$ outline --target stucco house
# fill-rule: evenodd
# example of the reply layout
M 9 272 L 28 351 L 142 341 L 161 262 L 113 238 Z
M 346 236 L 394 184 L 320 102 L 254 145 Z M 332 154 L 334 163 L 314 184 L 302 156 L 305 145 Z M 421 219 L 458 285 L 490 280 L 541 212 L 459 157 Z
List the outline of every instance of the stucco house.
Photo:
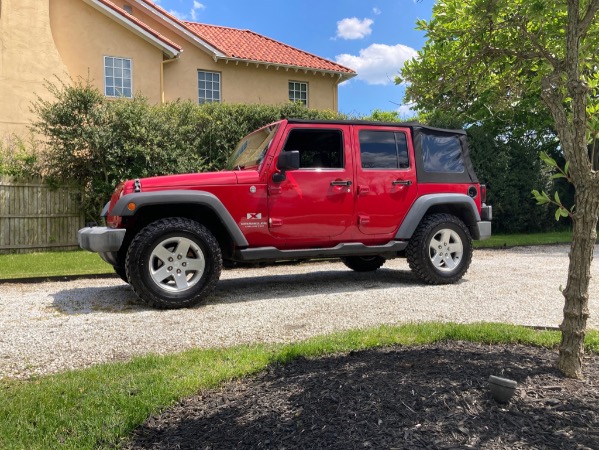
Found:
M 200 102 L 256 103 L 273 104 L 299 100 L 311 108 L 337 110 L 338 84 L 356 75 L 354 71 L 331 61 L 250 31 L 182 21 L 149 0 L 0 0 L 0 137 L 6 133 L 23 131 L 33 118 L 30 107 L 37 95 L 45 97 L 44 81 L 56 76 L 66 81 L 79 78 L 88 79 L 108 97 L 131 97 L 139 92 L 155 103 L 179 99 L 189 99 Z

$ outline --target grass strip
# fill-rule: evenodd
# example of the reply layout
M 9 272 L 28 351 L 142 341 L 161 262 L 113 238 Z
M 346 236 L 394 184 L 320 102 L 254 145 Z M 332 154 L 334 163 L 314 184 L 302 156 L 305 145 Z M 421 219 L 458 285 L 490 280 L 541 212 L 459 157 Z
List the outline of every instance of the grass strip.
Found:
M 42 449 L 51 448 L 78 449 L 111 448 L 122 443 L 133 429 L 144 422 L 149 415 L 157 413 L 182 398 L 239 377 L 250 376 L 265 369 L 270 364 L 287 363 L 299 357 L 314 357 L 391 345 L 416 345 L 452 340 L 460 340 L 491 344 L 518 343 L 552 348 L 558 345 L 560 334 L 555 331 L 539 331 L 517 326 L 490 323 L 468 324 L 438 323 L 420 323 L 398 326 L 382 326 L 370 329 L 343 332 L 288 345 L 256 345 L 210 350 L 193 350 L 166 356 L 147 355 L 124 363 L 103 364 L 88 369 L 72 371 L 25 381 L 0 380 L 0 449 Z M 599 332 L 588 332 L 586 346 L 588 351 L 599 352 Z
M 114 273 L 112 267 L 101 259 L 97 254 L 86 251 L 64 251 L 62 252 L 45 252 L 21 254 L 12 254 L 0 255 L 0 280 L 5 280 L 23 278 L 37 278 L 63 276 L 90 275 L 107 274 Z
M 572 231 L 558 231 L 554 232 L 527 234 L 492 235 L 489 240 L 479 241 L 474 241 L 474 248 L 496 248 L 522 246 L 542 245 L 568 243 L 572 241 Z

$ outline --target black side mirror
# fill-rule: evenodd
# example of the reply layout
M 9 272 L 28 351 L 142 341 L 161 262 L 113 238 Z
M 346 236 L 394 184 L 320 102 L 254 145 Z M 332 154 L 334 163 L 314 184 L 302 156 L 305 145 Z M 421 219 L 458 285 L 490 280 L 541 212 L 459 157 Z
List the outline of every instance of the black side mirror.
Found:
M 274 182 L 283 182 L 286 178 L 286 171 L 291 170 L 295 170 L 299 169 L 300 165 L 300 152 L 297 150 L 290 151 L 281 152 L 278 158 L 276 167 L 281 172 L 274 173 L 272 178 Z
M 277 169 L 283 171 L 291 170 L 295 170 L 299 169 L 300 165 L 300 154 L 298 150 L 293 150 L 291 151 L 287 151 L 281 152 L 278 158 L 277 163 Z

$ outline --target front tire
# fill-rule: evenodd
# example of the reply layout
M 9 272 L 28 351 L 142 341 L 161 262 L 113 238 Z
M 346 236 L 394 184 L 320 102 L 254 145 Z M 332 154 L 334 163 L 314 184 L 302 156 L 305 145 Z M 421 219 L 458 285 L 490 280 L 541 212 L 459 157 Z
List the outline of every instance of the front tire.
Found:
M 381 267 L 385 262 L 385 258 L 378 256 L 352 256 L 350 257 L 342 257 L 341 260 L 347 267 L 357 272 L 366 272 L 375 271 Z
M 123 281 L 126 283 L 129 283 L 128 278 L 126 272 L 126 268 L 124 267 L 117 266 L 113 266 L 113 268 L 115 272 L 121 279 Z
M 214 287 L 220 276 L 222 265 L 222 255 L 218 242 L 206 227 L 192 220 L 184 218 L 165 218 L 149 224 L 138 233 L 129 247 L 126 260 L 127 277 L 135 293 L 148 305 L 162 309 L 169 309 L 189 307 L 199 304 Z
M 424 218 L 410 240 L 406 252 L 408 262 L 411 269 L 417 277 L 429 284 L 449 284 L 454 283 L 461 279 L 468 269 L 472 259 L 472 240 L 468 230 L 463 222 L 458 218 L 449 214 L 433 214 Z

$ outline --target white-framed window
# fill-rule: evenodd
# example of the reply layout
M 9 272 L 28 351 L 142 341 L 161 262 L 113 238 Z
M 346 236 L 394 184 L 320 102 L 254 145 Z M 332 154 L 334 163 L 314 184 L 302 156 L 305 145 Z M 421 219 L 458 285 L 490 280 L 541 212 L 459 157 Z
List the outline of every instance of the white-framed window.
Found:
M 293 81 L 289 81 L 289 100 L 292 102 L 301 102 L 304 106 L 308 106 L 308 83 L 304 82 Z
M 198 98 L 200 104 L 206 103 L 219 102 L 221 101 L 221 74 L 218 72 L 213 72 L 198 70 Z
M 132 60 L 128 58 L 105 56 L 104 61 L 105 96 L 110 97 L 121 97 L 132 98 Z

